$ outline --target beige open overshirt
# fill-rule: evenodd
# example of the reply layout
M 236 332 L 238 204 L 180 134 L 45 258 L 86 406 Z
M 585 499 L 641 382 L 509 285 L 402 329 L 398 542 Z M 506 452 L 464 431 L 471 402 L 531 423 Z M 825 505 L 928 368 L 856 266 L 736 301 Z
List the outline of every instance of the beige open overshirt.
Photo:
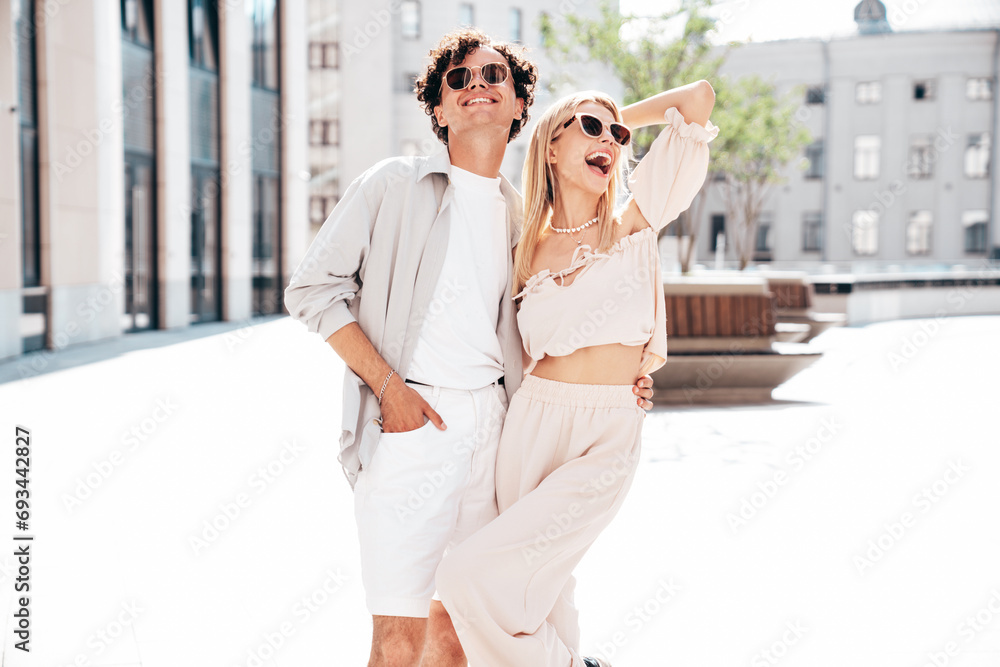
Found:
M 405 380 L 421 324 L 435 289 L 448 245 L 452 201 L 451 166 L 446 147 L 429 156 L 391 158 L 376 164 L 353 182 L 324 223 L 284 290 L 285 304 L 291 316 L 325 339 L 348 323 L 356 322 L 382 357 Z M 353 489 L 359 470 L 370 462 L 380 437 L 378 396 L 349 367 L 345 371 L 339 460 Z M 507 287 L 499 305 L 497 332 L 504 358 L 504 382 L 508 400 L 518 388 L 522 377 L 521 340 L 517 329 L 515 304 L 510 297 L 513 277 L 512 250 L 519 238 L 522 218 L 522 197 L 501 175 L 501 192 L 506 202 L 507 254 Z

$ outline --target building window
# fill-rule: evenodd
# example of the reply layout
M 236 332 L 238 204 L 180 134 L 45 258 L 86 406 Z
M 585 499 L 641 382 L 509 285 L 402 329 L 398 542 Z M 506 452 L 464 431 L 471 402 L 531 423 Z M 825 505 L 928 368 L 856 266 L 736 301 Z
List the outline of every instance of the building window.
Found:
M 12 119 L 20 131 L 20 164 L 14 168 L 19 168 L 21 204 L 21 221 L 5 220 L 4 226 L 21 224 L 21 271 L 22 287 L 27 289 L 21 292 L 19 302 L 21 312 L 18 323 L 10 323 L 10 328 L 19 334 L 23 353 L 45 349 L 47 334 L 51 333 L 51 322 L 48 314 L 51 298 L 48 288 L 41 288 L 41 249 L 40 240 L 38 123 L 36 95 L 38 89 L 37 62 L 37 8 L 35 0 L 22 0 L 14 3 L 6 3 L 4 9 L 14 22 L 14 31 L 8 36 L 17 50 L 17 61 L 11 73 L 16 74 L 17 96 L 16 116 Z M 10 61 L 6 61 L 4 66 L 10 66 Z
M 913 91 L 913 100 L 931 100 L 935 99 L 936 93 L 936 86 L 934 80 L 919 80 L 914 82 Z
M 985 253 L 987 249 L 987 241 L 986 237 L 988 218 L 988 212 L 985 210 L 972 210 L 963 212 L 962 221 L 964 232 L 964 250 L 968 253 Z
M 808 211 L 803 213 L 802 226 L 803 233 L 802 238 L 802 250 L 808 252 L 813 252 L 821 250 L 822 228 L 821 229 L 822 221 L 821 212 L 817 211 Z
M 155 328 L 158 296 L 156 225 L 156 141 L 155 74 L 152 1 L 148 0 L 122 0 L 122 72 L 122 79 L 124 174 L 124 207 L 122 220 L 124 228 L 124 300 L 122 312 L 122 329 L 129 332 Z M 211 78 L 212 74 L 199 71 Z
M 399 83 L 398 92 L 411 93 L 415 91 L 416 84 L 419 74 L 414 72 L 403 72 L 398 79 Z
M 971 78 L 967 80 L 967 88 L 966 92 L 968 100 L 977 101 L 992 100 L 993 96 L 992 79 L 981 77 L 979 78 Z
M 36 8 L 34 0 L 23 0 L 12 7 L 20 12 L 14 15 L 16 34 L 10 36 L 17 39 L 17 112 L 20 135 L 20 162 L 19 166 L 21 206 L 21 275 L 23 287 L 36 287 L 41 285 L 41 259 L 39 197 L 38 118 L 36 99 L 38 83 L 36 54 L 37 42 Z M 26 351 L 44 347 L 44 328 L 32 336 L 32 344 L 25 346 Z
M 252 312 L 256 315 L 282 313 L 282 262 L 281 257 L 282 239 L 280 146 L 283 125 L 280 111 L 279 22 L 278 0 L 244 0 L 246 14 L 250 20 L 250 50 L 252 69 L 251 103 L 252 159 L 252 264 L 251 273 L 252 295 Z M 310 43 L 309 56 L 313 59 L 314 51 Z
M 773 225 L 773 218 L 770 212 L 762 212 L 758 224 L 756 233 L 754 261 L 771 261 L 771 233 Z
M 310 219 L 313 224 L 323 224 L 337 202 L 336 197 L 330 197 L 319 195 L 314 195 L 310 197 Z
M 924 210 L 911 212 L 906 231 L 906 250 L 909 255 L 926 255 L 930 253 L 931 245 L 932 216 L 931 211 Z
M 152 0 L 121 0 L 121 22 L 123 37 L 132 42 L 146 46 L 151 46 L 153 42 L 153 19 Z
M 965 156 L 965 175 L 969 178 L 985 178 L 989 176 L 990 168 L 990 136 L 988 132 L 969 135 Z
M 334 146 L 339 145 L 339 120 L 321 119 L 319 120 L 310 120 L 309 128 L 310 130 L 310 145 L 315 146 Z
M 880 148 L 880 137 L 875 135 L 864 135 L 856 137 L 855 144 L 854 177 L 859 180 L 873 180 L 878 178 L 879 174 Z
M 509 28 L 510 40 L 517 43 L 521 43 L 523 41 L 522 28 L 522 11 L 518 8 L 511 8 L 509 11 Z
M 209 71 L 218 72 L 218 18 L 215 3 L 208 0 L 189 0 L 189 50 L 191 63 Z
M 339 53 L 338 44 L 334 42 L 311 42 L 309 46 L 309 65 L 310 69 L 337 69 L 339 60 Z
M 220 320 L 222 311 L 222 251 L 221 200 L 222 182 L 220 164 L 221 146 L 220 117 L 217 1 L 211 0 L 188 0 L 189 61 L 189 140 L 191 167 L 190 248 L 190 280 L 189 323 Z
M 825 92 L 823 86 L 812 86 L 807 89 L 806 98 L 806 103 L 811 105 L 816 104 L 825 104 Z
M 722 214 L 713 214 L 711 217 L 711 234 L 710 243 L 711 251 L 713 252 L 717 251 L 719 235 L 725 236 L 725 216 Z
M 933 137 L 928 135 L 921 135 L 911 138 L 909 153 L 909 157 L 907 163 L 907 172 L 910 178 L 919 179 L 933 178 Z
M 251 52 L 252 56 L 252 79 L 255 86 L 271 90 L 278 90 L 278 20 L 276 6 L 277 0 L 246 0 L 248 12 L 252 20 Z
M 808 162 L 808 167 L 804 178 L 811 179 L 818 179 L 823 177 L 824 142 L 820 138 L 805 148 L 805 156 Z
M 879 216 L 876 210 L 859 210 L 854 212 L 852 219 L 852 247 L 855 255 L 866 256 L 876 255 L 878 248 L 878 228 Z
M 459 19 L 458 21 L 460 26 L 473 26 L 475 22 L 474 7 L 471 3 L 461 3 L 459 6 Z
M 856 102 L 859 104 L 876 104 L 881 102 L 881 82 L 861 82 L 856 85 Z
M 418 0 L 403 0 L 400 6 L 401 30 L 403 38 L 415 39 L 419 39 L 421 32 L 421 7 Z

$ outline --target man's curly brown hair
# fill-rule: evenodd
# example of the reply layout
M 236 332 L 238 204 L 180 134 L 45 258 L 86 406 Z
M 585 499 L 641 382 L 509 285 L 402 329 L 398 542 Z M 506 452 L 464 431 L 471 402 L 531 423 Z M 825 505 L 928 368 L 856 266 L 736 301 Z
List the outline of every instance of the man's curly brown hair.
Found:
M 521 117 L 512 119 L 508 142 L 515 138 L 529 118 L 528 110 L 534 99 L 534 89 L 537 79 L 537 67 L 526 57 L 525 49 L 506 42 L 495 41 L 477 28 L 463 28 L 447 33 L 429 53 L 431 61 L 423 75 L 415 83 L 415 90 L 426 114 L 430 116 L 435 133 L 444 144 L 448 145 L 448 128 L 439 126 L 433 109 L 441 104 L 443 74 L 450 67 L 464 61 L 467 56 L 481 47 L 492 48 L 505 57 L 510 69 L 516 97 L 524 100 L 524 109 Z

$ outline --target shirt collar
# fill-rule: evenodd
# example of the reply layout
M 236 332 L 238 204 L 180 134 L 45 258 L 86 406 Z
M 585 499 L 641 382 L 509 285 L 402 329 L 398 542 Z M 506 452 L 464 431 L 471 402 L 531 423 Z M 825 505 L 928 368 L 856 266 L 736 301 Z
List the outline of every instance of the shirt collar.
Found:
M 450 161 L 450 157 L 447 147 L 443 144 L 439 144 L 437 148 L 429 155 L 425 157 L 418 168 L 416 178 L 418 182 L 431 173 L 441 173 L 446 175 L 450 181 L 452 165 Z M 505 195 L 512 193 L 516 194 L 516 191 L 503 174 L 500 172 L 501 185 Z
M 422 162 L 417 172 L 417 181 L 419 181 L 429 174 L 434 173 L 444 173 L 450 180 L 451 168 L 450 158 L 447 148 L 444 144 L 439 144 L 436 150 L 426 157 Z

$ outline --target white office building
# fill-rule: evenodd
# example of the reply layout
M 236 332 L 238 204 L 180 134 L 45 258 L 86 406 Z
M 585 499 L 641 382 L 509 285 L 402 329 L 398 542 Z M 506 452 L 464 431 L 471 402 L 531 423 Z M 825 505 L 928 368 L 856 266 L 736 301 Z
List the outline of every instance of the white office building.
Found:
M 855 7 L 853 33 L 829 38 L 774 39 L 731 48 L 721 73 L 736 77 L 754 74 L 773 80 L 780 95 L 802 85 L 804 93 L 795 119 L 810 131 L 814 141 L 783 172 L 786 183 L 771 187 L 756 238 L 754 260 L 776 267 L 862 271 L 899 267 L 916 269 L 960 265 L 975 266 L 1000 256 L 1000 226 L 994 223 L 998 182 L 996 138 L 998 130 L 997 74 L 1000 63 L 1000 4 L 984 15 L 978 28 L 943 21 L 939 29 L 906 14 L 898 4 L 890 13 L 879 0 L 864 0 Z M 696 253 L 699 262 L 711 266 L 728 222 L 718 182 L 708 187 Z M 722 25 L 722 37 L 736 37 L 731 26 Z M 732 244 L 727 244 L 727 265 L 733 265 Z M 937 3 L 960 11 L 962 3 Z
M 501 172 L 516 186 L 520 185 L 520 173 L 533 122 L 557 96 L 576 89 L 576 84 L 563 81 L 564 67 L 557 68 L 543 52 L 538 21 L 544 12 L 557 21 L 567 13 L 596 16 L 600 4 L 595 0 L 544 0 L 529 3 L 519 0 L 496 2 L 454 2 L 450 0 L 391 0 L 371 3 L 349 2 L 342 0 L 309 0 L 310 77 L 310 219 L 315 233 L 351 181 L 376 162 L 390 156 L 428 154 L 440 144 L 413 90 L 414 82 L 429 61 L 426 55 L 445 33 L 462 26 L 475 26 L 496 39 L 521 43 L 540 69 L 530 121 L 508 148 Z M 604 65 L 579 66 L 575 80 L 620 97 L 623 87 Z

